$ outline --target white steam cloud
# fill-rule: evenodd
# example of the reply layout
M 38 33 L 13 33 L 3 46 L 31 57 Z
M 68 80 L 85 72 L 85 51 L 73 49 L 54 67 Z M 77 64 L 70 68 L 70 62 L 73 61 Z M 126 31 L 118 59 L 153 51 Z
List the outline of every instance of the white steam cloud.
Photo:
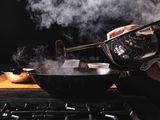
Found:
M 147 23 L 155 21 L 159 19 L 160 19 L 160 4 L 159 0 L 28 0 L 28 4 L 27 9 L 34 13 L 34 17 L 39 23 L 41 27 L 49 28 L 53 24 L 57 24 L 65 27 L 71 25 L 73 25 L 81 29 L 81 31 L 92 31 L 97 32 L 102 29 L 104 25 L 103 25 L 101 21 L 109 19 L 116 19 L 121 18 L 125 20 L 131 21 L 138 24 Z M 93 24 L 96 20 L 98 24 Z
M 148 0 L 119 0 L 28 0 L 28 6 L 32 11 L 33 12 L 39 13 L 40 14 L 36 16 L 40 22 L 41 26 L 44 27 L 49 28 L 51 25 L 56 23 L 63 26 L 67 26 L 74 23 L 76 24 L 83 25 L 89 21 L 93 21 L 98 19 L 100 17 L 104 17 L 115 18 L 124 17 L 124 19 L 130 19 L 134 21 L 135 22 L 149 22 L 154 21 L 160 18 L 160 3 L 155 3 L 154 1 Z

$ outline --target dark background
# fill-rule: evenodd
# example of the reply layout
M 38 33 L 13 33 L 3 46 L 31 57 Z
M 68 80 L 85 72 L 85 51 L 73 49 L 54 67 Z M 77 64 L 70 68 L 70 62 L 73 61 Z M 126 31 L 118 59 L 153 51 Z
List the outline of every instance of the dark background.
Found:
M 1 14 L 0 21 L 0 54 L 1 56 L 0 63 L 9 63 L 11 59 L 11 57 L 16 51 L 18 47 L 25 45 L 29 45 L 46 44 L 52 44 L 52 41 L 54 41 L 58 35 L 58 30 L 54 30 L 54 28 L 50 29 L 45 29 L 41 30 L 36 28 L 36 24 L 30 19 L 30 15 L 29 14 L 25 8 L 26 6 L 26 2 L 18 2 L 15 0 L 1 0 L 0 9 L 0 16 Z

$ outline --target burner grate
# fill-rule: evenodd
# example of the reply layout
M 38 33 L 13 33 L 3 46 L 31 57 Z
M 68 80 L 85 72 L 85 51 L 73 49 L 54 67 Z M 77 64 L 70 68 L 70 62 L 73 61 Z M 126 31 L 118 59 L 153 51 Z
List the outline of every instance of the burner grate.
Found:
M 17 102 L 13 103 L 8 103 L 2 104 L 0 103 L 1 108 L 0 111 L 0 120 L 9 120 L 7 119 L 14 120 L 54 120 L 52 119 L 59 120 L 138 120 L 138 118 L 129 105 L 125 103 L 113 103 L 115 104 L 107 103 L 83 103 L 85 102 L 79 103 L 75 103 L 71 102 L 67 103 L 63 102 L 64 103 L 50 102 L 52 101 L 46 102 L 36 103 L 36 101 L 34 101 L 30 103 Z

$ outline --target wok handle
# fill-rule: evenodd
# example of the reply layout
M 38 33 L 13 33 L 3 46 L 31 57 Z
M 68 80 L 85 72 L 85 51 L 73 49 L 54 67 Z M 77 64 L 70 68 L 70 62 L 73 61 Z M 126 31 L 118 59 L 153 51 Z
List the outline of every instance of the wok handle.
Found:
M 66 54 L 70 52 L 72 52 L 88 49 L 90 48 L 101 47 L 99 46 L 105 42 L 103 41 L 107 42 L 105 41 L 107 40 L 101 41 L 99 41 L 95 43 L 92 43 L 78 46 L 67 48 L 65 46 L 62 40 L 57 40 L 55 43 L 56 56 L 57 58 L 66 57 Z
M 17 68 L 8 68 L 0 70 L 0 74 L 3 74 L 5 72 L 12 72 L 14 74 L 18 74 L 18 75 L 22 73 L 23 72 L 28 72 L 28 73 L 36 70 L 32 68 L 25 68 L 19 67 Z
M 78 46 L 74 47 L 66 48 L 66 50 L 65 48 L 66 52 L 71 52 L 83 50 L 91 48 L 97 47 L 102 43 L 104 42 L 97 42 L 95 43 L 94 43 L 83 45 Z
M 14 69 L 13 72 L 15 74 L 19 74 L 23 72 L 28 72 L 28 73 L 36 70 L 32 68 L 20 68 L 18 69 Z

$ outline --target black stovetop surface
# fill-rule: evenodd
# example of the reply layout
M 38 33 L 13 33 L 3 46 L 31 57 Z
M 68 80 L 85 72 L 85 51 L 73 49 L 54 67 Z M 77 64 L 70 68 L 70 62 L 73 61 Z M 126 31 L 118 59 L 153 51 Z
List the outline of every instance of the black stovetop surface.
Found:
M 112 90 L 108 92 L 109 94 L 105 97 L 107 98 L 100 99 L 96 98 L 92 99 L 69 99 L 55 98 L 51 96 L 42 90 L 40 89 L 0 89 L 0 120 L 5 120 L 9 119 L 18 120 L 160 120 L 160 109 L 148 99 L 146 97 L 142 96 L 130 96 L 120 95 L 118 91 L 116 90 Z

